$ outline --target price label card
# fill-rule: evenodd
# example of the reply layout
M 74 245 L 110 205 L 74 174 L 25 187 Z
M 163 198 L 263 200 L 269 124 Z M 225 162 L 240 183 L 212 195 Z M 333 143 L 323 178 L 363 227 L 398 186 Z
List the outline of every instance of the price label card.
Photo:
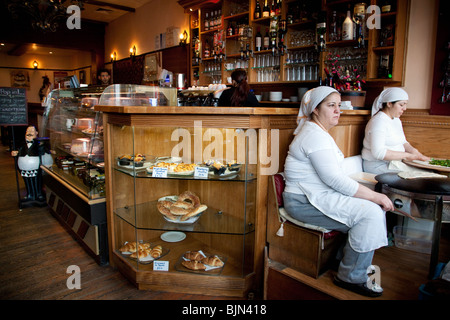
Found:
M 200 167 L 196 166 L 195 168 L 194 177 L 199 178 L 208 178 L 208 176 L 209 168 L 204 167 Z
M 169 168 L 159 167 L 153 167 L 152 176 L 153 177 L 161 178 L 165 178 L 167 177 L 168 169 Z
M 156 271 L 169 271 L 169 261 L 162 261 L 158 260 L 153 262 L 153 270 Z

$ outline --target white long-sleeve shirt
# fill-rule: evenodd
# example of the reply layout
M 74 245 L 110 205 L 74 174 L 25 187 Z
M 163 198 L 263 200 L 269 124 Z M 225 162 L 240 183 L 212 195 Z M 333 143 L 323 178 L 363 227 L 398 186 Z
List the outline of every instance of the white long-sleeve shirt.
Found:
M 297 193 L 306 195 L 310 203 L 325 215 L 350 227 L 348 237 L 351 247 L 358 252 L 367 252 L 378 248 L 387 245 L 386 229 L 383 211 L 379 205 L 367 200 L 353 197 L 358 190 L 359 184 L 345 174 L 341 167 L 344 156 L 331 136 L 314 123 L 306 121 L 290 146 L 284 169 L 286 180 L 285 192 Z M 371 231 L 367 232 L 369 226 Z
M 286 184 L 285 191 L 290 193 L 305 194 L 298 186 L 297 182 L 301 180 L 301 185 L 305 188 L 319 190 L 333 190 L 348 196 L 353 196 L 356 192 L 358 188 L 357 182 L 345 175 L 341 167 L 344 157 L 342 153 L 331 136 L 314 123 L 307 121 L 300 132 L 294 139 L 290 146 L 286 160 L 285 165 Z
M 380 111 L 372 117 L 367 124 L 365 130 L 365 136 L 363 141 L 362 158 L 365 160 L 372 161 L 383 160 L 387 150 L 405 152 L 404 144 L 407 142 L 403 129 L 401 121 L 399 118 L 395 118 L 391 119 L 388 115 L 381 111 Z

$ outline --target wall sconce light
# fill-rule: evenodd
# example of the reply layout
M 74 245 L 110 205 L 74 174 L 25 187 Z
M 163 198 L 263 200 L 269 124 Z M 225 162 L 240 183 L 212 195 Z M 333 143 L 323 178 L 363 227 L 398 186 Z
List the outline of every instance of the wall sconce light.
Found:
M 179 46 L 180 45 L 186 45 L 187 41 L 188 34 L 187 33 L 185 29 L 184 32 L 180 34 L 179 38 L 180 38 Z
M 34 68 L 34 69 L 38 69 L 39 65 L 39 64 L 35 59 L 35 62 L 34 60 L 32 64 Z
M 135 45 L 131 48 L 130 49 L 130 57 L 132 57 L 136 56 L 136 50 L 137 52 L 136 47 Z
M 116 52 L 112 52 L 114 53 L 111 53 L 111 62 L 116 61 L 117 56 Z

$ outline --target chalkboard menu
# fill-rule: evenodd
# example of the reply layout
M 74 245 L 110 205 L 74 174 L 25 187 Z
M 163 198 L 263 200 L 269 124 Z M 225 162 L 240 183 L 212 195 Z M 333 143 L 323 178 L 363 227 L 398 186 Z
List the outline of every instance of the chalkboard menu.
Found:
M 20 88 L 0 87 L 0 125 L 7 125 L 11 126 L 22 125 L 27 125 L 28 123 L 27 101 L 26 96 L 26 88 Z

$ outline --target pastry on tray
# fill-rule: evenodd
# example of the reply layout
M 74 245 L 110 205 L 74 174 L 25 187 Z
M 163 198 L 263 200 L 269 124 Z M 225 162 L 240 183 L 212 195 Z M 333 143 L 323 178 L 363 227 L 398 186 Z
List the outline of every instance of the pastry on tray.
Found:
M 179 195 L 176 201 L 162 200 L 157 202 L 157 207 L 158 211 L 170 220 L 175 221 L 185 221 L 192 217 L 196 216 L 202 212 L 207 209 L 207 205 L 201 204 L 199 197 L 194 193 L 190 191 L 186 191 Z

